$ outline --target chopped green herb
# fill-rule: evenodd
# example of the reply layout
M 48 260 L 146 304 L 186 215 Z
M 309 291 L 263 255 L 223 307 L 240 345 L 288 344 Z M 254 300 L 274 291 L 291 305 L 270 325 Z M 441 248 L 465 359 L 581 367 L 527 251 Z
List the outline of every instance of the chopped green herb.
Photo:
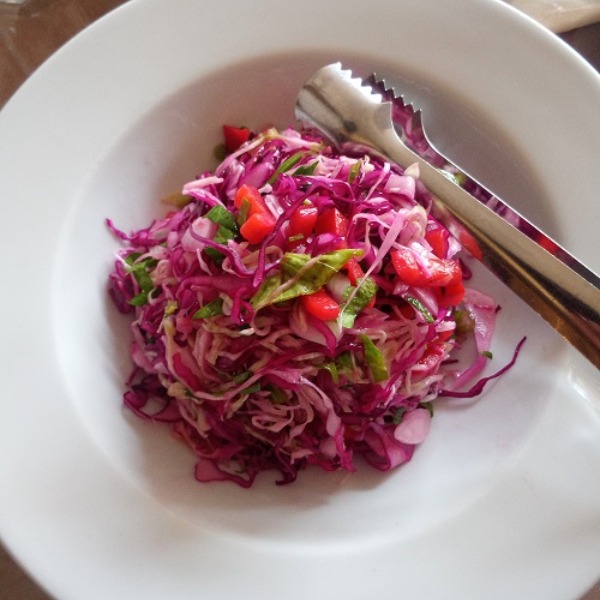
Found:
M 260 383 L 256 383 L 241 391 L 242 394 L 248 394 L 255 393 L 262 390 Z
M 354 366 L 353 354 L 349 351 L 345 351 L 339 355 L 335 360 L 336 365 L 339 370 L 344 370 L 353 369 L 355 365 Z
M 474 327 L 474 322 L 470 315 L 466 311 L 462 310 L 456 310 L 454 313 L 454 317 L 456 324 L 456 335 L 463 335 L 473 331 Z
M 205 216 L 211 221 L 220 225 L 234 232 L 237 230 L 237 226 L 235 218 L 233 214 L 221 205 L 216 205 L 207 212 Z
M 252 372 L 250 371 L 243 371 L 232 378 L 234 382 L 239 384 L 242 383 L 247 380 L 252 376 Z
M 132 266 L 135 262 L 142 254 L 137 252 L 133 252 L 131 253 L 124 258 L 125 262 L 128 266 Z
M 148 293 L 146 292 L 141 292 L 132 298 L 129 302 L 130 305 L 138 307 L 144 306 L 148 301 Z
M 192 318 L 197 319 L 210 318 L 208 317 L 218 316 L 223 314 L 222 305 L 223 307 L 223 299 L 219 297 L 208 303 L 195 312 Z
M 376 347 L 372 340 L 365 334 L 361 334 L 360 338 L 365 352 L 365 358 L 374 382 L 378 383 L 389 379 L 389 373 L 383 355 Z
M 297 176 L 301 175 L 305 176 L 309 176 L 313 175 L 318 165 L 318 161 L 313 162 L 307 165 L 303 165 L 299 167 L 294 171 L 293 176 Z
M 482 354 L 485 357 L 492 360 L 493 356 L 492 352 L 488 351 L 482 351 L 481 355 Z
M 431 313 L 417 298 L 411 297 L 406 297 L 406 301 L 412 305 L 418 312 L 422 314 L 426 322 L 431 323 L 435 321 L 434 317 Z
M 368 277 L 363 281 L 361 281 L 360 286 L 352 298 L 350 302 L 343 307 L 341 313 L 341 326 L 348 328 L 353 327 L 356 317 L 377 294 L 378 288 L 376 284 L 372 278 Z M 355 288 L 351 286 L 346 290 L 345 299 L 347 299 Z
M 127 256 L 125 260 L 129 267 L 129 271 L 134 277 L 141 291 L 129 301 L 129 304 L 140 307 L 147 303 L 149 294 L 154 290 L 154 284 L 150 273 L 157 265 L 158 261 L 152 257 L 148 257 L 139 262 L 140 254 L 133 253 Z
M 283 390 L 274 384 L 267 385 L 267 389 L 271 394 L 271 400 L 273 404 L 282 404 L 287 401 L 287 397 Z
M 358 160 L 352 166 L 349 171 L 348 178 L 348 182 L 351 183 L 355 180 L 358 175 L 359 175 L 361 166 L 361 162 L 362 161 Z
M 299 151 L 288 158 L 277 168 L 271 177 L 267 182 L 271 185 L 275 182 L 280 174 L 289 170 L 292 168 L 304 157 L 305 153 L 301 151 Z
M 392 424 L 397 425 L 401 422 L 403 418 L 407 411 L 407 407 L 398 407 L 394 412 L 392 418 Z
M 329 372 L 333 380 L 333 382 L 337 385 L 339 382 L 339 375 L 336 363 L 334 362 L 327 362 L 321 366 L 321 368 Z
M 270 276 L 265 279 L 251 300 L 252 307 L 257 310 L 271 304 L 282 302 L 305 295 L 314 293 L 320 289 L 354 256 L 362 255 L 362 250 L 356 249 L 344 249 L 321 255 L 315 259 L 308 254 L 285 253 L 281 261 L 281 272 Z

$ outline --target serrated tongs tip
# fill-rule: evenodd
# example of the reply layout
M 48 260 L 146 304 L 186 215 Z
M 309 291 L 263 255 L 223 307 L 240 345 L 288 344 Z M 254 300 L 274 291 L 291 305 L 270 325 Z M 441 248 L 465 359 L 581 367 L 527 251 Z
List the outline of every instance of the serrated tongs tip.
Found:
M 321 68 L 308 79 L 298 95 L 295 115 L 306 124 L 315 127 L 342 149 L 348 144 L 367 147 L 406 169 L 416 163 L 419 167 L 419 178 L 431 194 L 433 212 L 459 239 L 469 239 L 471 252 L 517 293 L 600 369 L 600 279 L 575 259 L 569 260 L 549 252 L 540 244 L 491 210 L 407 145 L 394 126 L 392 100 L 398 99 L 397 88 L 384 77 L 377 75 L 371 86 L 337 62 Z M 415 106 L 411 99 L 401 94 L 403 104 Z M 384 90 L 382 95 L 373 86 Z M 545 239 L 545 234 L 535 229 Z M 416 110 L 414 117 L 421 117 Z
M 364 143 L 368 140 L 371 146 L 377 135 L 375 129 L 388 129 L 392 128 L 391 115 L 391 106 L 374 87 L 365 83 L 362 78 L 353 75 L 351 69 L 344 69 L 338 61 L 321 68 L 313 73 L 301 88 L 297 98 L 295 112 L 298 119 L 306 124 L 315 127 L 338 145 L 346 143 Z

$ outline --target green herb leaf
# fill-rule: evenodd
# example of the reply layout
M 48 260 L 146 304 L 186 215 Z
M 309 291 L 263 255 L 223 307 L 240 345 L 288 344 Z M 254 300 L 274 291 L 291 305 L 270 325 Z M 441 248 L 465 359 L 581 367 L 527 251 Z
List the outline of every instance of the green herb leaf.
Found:
M 338 370 L 344 370 L 353 369 L 355 365 L 354 366 L 353 356 L 350 351 L 345 351 L 336 358 L 335 361 Z
M 293 167 L 304 157 L 305 153 L 301 151 L 299 151 L 288 158 L 279 166 L 268 181 L 271 186 L 277 179 L 280 174 L 289 170 Z
M 299 175 L 308 176 L 312 176 L 314 173 L 318 165 L 318 161 L 313 162 L 307 165 L 303 165 L 299 167 L 294 171 L 293 176 L 301 176 Z
M 493 356 L 492 352 L 488 351 L 482 351 L 481 355 L 487 358 L 492 360 Z
M 248 394 L 255 393 L 262 390 L 260 383 L 256 383 L 241 391 L 242 394 Z
M 206 213 L 205 217 L 211 221 L 220 225 L 234 232 L 237 230 L 237 226 L 235 216 L 229 211 L 221 205 L 215 205 Z
M 372 340 L 365 334 L 361 334 L 360 337 L 365 353 L 365 359 L 369 368 L 372 378 L 375 383 L 378 383 L 389 379 L 389 374 L 383 355 L 376 347 Z
M 128 266 L 132 266 L 135 262 L 142 254 L 137 252 L 132 252 L 124 258 L 125 262 Z
M 255 310 L 274 303 L 283 302 L 297 297 L 314 293 L 323 287 L 352 257 L 361 255 L 363 250 L 355 249 L 344 249 L 321 255 L 316 258 L 306 254 L 290 253 L 284 254 L 280 263 L 281 275 L 274 275 L 266 279 L 251 300 L 251 304 Z
M 138 307 L 144 306 L 148 301 L 148 293 L 146 292 L 141 292 L 132 298 L 129 302 L 130 305 Z
M 133 276 L 138 284 L 140 292 L 128 302 L 134 306 L 142 306 L 146 304 L 148 300 L 148 296 L 154 289 L 154 285 L 150 273 L 157 265 L 158 261 L 152 257 L 148 257 L 139 262 L 140 254 L 133 253 L 127 256 L 125 260 L 129 267 L 129 271 Z
M 285 393 L 282 389 L 277 386 L 273 384 L 268 384 L 267 389 L 271 394 L 271 402 L 274 404 L 282 404 L 287 402 L 287 397 Z
M 252 376 L 252 372 L 250 371 L 244 371 L 234 376 L 233 376 L 232 380 L 236 383 L 240 384 L 247 380 Z
M 272 275 L 265 278 L 257 291 L 251 299 L 251 304 L 255 310 L 257 310 L 272 303 L 271 297 L 277 288 L 281 287 L 282 281 L 281 275 L 279 273 Z
M 234 239 L 237 235 L 235 231 L 225 226 L 220 225 L 216 233 L 213 241 L 217 243 L 225 245 L 228 240 Z M 205 252 L 219 267 L 225 258 L 222 252 L 215 248 L 211 247 L 206 247 Z
M 339 382 L 339 375 L 337 366 L 335 362 L 327 362 L 322 365 L 321 368 L 329 372 L 332 378 L 333 382 L 337 385 Z
M 219 297 L 208 303 L 195 312 L 192 318 L 197 319 L 210 318 L 208 317 L 218 316 L 223 314 L 222 305 L 223 307 L 223 299 Z
M 416 298 L 412 297 L 406 297 L 406 301 L 410 303 L 416 310 L 422 314 L 426 322 L 433 323 L 435 320 L 433 316 L 429 310 Z
M 456 324 L 456 335 L 464 335 L 474 330 L 474 321 L 470 315 L 466 311 L 462 310 L 455 310 L 454 315 L 453 314 Z
M 362 161 L 358 160 L 352 166 L 349 171 L 348 178 L 348 182 L 351 183 L 355 180 L 355 178 L 359 175 L 361 166 L 361 162 Z
M 397 425 L 401 422 L 403 418 L 407 411 L 407 407 L 398 407 L 394 412 L 392 418 L 392 424 Z
M 350 328 L 353 327 L 356 317 L 377 294 L 378 288 L 375 281 L 369 277 L 364 280 L 361 280 L 360 285 L 350 302 L 343 306 L 341 312 L 341 323 L 342 327 Z M 350 286 L 345 294 L 346 300 L 356 288 Z

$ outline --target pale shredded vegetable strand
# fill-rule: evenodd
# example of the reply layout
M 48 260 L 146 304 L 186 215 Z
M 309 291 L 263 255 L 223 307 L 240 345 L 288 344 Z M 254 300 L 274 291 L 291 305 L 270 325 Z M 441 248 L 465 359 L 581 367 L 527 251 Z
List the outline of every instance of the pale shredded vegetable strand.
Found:
M 143 229 L 126 234 L 107 224 L 124 243 L 110 276 L 109 291 L 118 309 L 132 315 L 131 354 L 134 364 L 124 403 L 139 417 L 167 422 L 197 455 L 196 478 L 201 481 L 229 480 L 248 487 L 262 470 L 279 470 L 281 484 L 295 481 L 299 470 L 312 463 L 328 471 L 355 470 L 355 457 L 360 454 L 377 469 L 387 470 L 410 460 L 416 446 L 426 439 L 435 399 L 469 383 L 478 394 L 483 386 L 472 381 L 488 358 L 497 305 L 488 296 L 467 289 L 464 304 L 461 291 L 454 301 L 446 295 L 463 283 L 457 255 L 461 245 L 428 213 L 426 194 L 411 176 L 373 156 L 342 156 L 312 132 L 270 130 L 255 136 L 230 155 L 215 170 L 185 184 L 180 207 Z M 250 185 L 259 192 L 268 223 L 275 224 L 259 242 L 246 240 L 247 206 L 235 206 L 236 194 L 242 185 Z M 459 368 L 450 355 L 468 335 L 475 335 L 480 352 L 471 365 Z M 292 220 L 307 206 L 315 208 L 320 224 L 303 235 L 291 235 Z M 334 319 L 314 315 L 305 302 L 323 292 L 340 310 Z M 424 286 L 403 275 L 401 258 L 414 261 Z M 438 277 L 440 268 L 459 273 L 460 281 L 447 285 Z M 343 222 L 344 230 L 322 224 L 332 208 Z

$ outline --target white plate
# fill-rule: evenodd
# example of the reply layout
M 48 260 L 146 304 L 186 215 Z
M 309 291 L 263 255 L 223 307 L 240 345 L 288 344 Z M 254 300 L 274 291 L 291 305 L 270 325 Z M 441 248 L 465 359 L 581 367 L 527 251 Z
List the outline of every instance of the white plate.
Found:
M 62 599 L 198 598 L 262 600 L 339 597 L 349 599 L 409 597 L 435 599 L 576 598 L 600 576 L 600 392 L 598 375 L 525 305 L 484 273 L 481 281 L 503 304 L 493 351 L 497 365 L 508 359 L 522 333 L 530 336 L 516 368 L 489 388 L 480 402 L 442 404 L 430 437 L 408 465 L 386 476 L 364 469 L 354 476 L 305 471 L 293 486 L 277 487 L 265 476 L 249 492 L 229 484 L 199 485 L 192 479 L 192 456 L 163 429 L 138 421 L 121 409 L 122 384 L 128 369 L 126 322 L 112 309 L 104 291 L 116 244 L 102 223 L 108 215 L 122 228 L 138 227 L 161 210 L 156 200 L 214 162 L 210 155 L 222 123 L 289 125 L 298 86 L 313 69 L 338 58 L 361 75 L 376 69 L 409 78 L 435 95 L 444 93 L 462 116 L 470 115 L 476 125 L 473 153 L 477 170 L 598 271 L 597 205 L 600 77 L 556 38 L 502 3 L 490 1 L 387 0 L 372 4 L 355 0 L 254 1 L 134 0 L 91 27 L 56 54 L 29 80 L 0 114 L 0 196 L 2 200 L 2 344 L 3 392 L 0 407 L 0 535 L 14 554 L 51 593 Z

